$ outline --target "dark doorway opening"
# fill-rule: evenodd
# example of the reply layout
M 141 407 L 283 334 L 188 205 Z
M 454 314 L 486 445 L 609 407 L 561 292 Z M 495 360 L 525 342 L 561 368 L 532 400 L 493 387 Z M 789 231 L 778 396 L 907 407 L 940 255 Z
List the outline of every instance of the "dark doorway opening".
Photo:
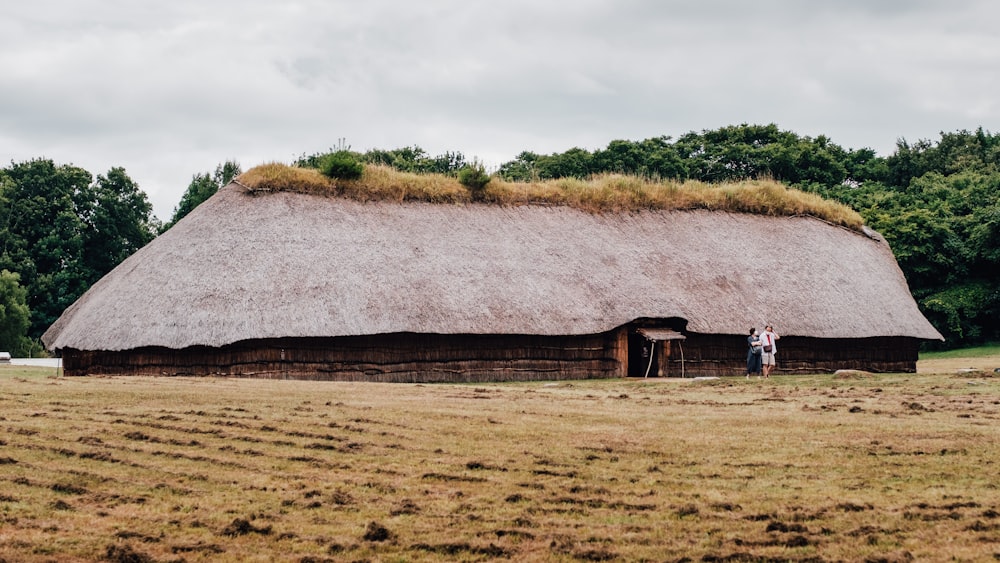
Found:
M 684 377 L 683 341 L 687 338 L 683 333 L 686 321 L 680 318 L 669 318 L 667 319 L 639 319 L 630 326 L 628 332 L 628 368 L 627 373 L 629 377 Z
M 636 331 L 630 331 L 628 338 L 628 377 L 645 377 L 648 369 L 650 376 L 655 377 L 658 373 L 658 359 L 657 354 L 660 347 L 658 342 L 650 340 L 645 336 Z

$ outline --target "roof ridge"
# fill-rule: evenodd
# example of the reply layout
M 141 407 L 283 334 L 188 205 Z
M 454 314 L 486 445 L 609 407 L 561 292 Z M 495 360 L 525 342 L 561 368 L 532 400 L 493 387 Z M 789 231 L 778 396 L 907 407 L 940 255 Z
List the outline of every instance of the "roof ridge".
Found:
M 367 165 L 360 180 L 340 180 L 324 176 L 316 169 L 288 166 L 277 162 L 254 167 L 233 181 L 252 193 L 293 192 L 343 197 L 360 201 L 424 201 L 430 203 L 481 203 L 508 206 L 525 205 L 567 206 L 594 213 L 633 212 L 648 210 L 675 210 L 704 209 L 763 215 L 788 216 L 807 215 L 856 231 L 862 231 L 864 221 L 857 212 L 845 204 L 787 186 L 774 180 L 764 179 L 715 184 L 692 181 L 655 180 L 643 177 L 618 174 L 597 175 L 587 179 L 566 178 L 531 182 L 509 182 L 495 177 L 474 195 L 455 178 L 441 174 L 420 174 L 399 171 L 385 165 Z

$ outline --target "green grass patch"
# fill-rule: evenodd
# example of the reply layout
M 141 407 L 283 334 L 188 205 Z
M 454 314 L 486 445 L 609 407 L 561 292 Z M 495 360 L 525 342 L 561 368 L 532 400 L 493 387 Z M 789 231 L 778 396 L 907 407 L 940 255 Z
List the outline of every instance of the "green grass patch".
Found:
M 938 351 L 922 352 L 918 355 L 921 360 L 943 359 L 974 358 L 993 357 L 1000 358 L 1000 344 L 990 344 L 982 346 L 944 351 Z
M 63 370 L 49 367 L 6 365 L 0 365 L 0 377 L 40 378 L 61 376 Z

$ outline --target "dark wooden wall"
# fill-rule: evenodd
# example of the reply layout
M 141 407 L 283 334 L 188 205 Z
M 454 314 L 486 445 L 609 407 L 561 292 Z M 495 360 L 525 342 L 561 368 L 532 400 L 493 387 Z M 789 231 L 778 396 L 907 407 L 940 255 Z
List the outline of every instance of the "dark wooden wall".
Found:
M 850 369 L 881 373 L 889 372 L 902 373 L 915 373 L 920 340 L 914 338 L 900 337 L 884 337 L 849 339 L 826 339 L 788 336 L 778 340 L 775 373 L 829 373 L 843 369 Z M 715 376 L 746 375 L 747 336 L 689 334 L 682 344 L 685 376 Z M 679 374 L 681 359 L 676 342 L 669 360 L 671 375 Z
M 220 348 L 194 347 L 181 350 L 147 348 L 117 352 L 63 350 L 63 363 L 65 375 L 212 375 L 282 379 L 406 382 L 468 382 L 554 380 L 624 377 L 628 372 L 630 327 L 621 327 L 605 334 L 577 336 L 392 334 L 351 337 L 245 341 Z M 776 373 L 825 373 L 847 368 L 875 372 L 915 372 L 919 340 L 911 338 L 889 337 L 854 339 L 828 339 L 786 337 L 779 340 Z M 687 340 L 670 342 L 669 354 L 664 354 L 652 371 L 672 377 L 685 377 L 745 375 L 746 347 L 744 336 L 687 333 Z
M 577 336 L 395 334 L 351 337 L 246 341 L 220 348 L 194 347 L 185 349 L 147 348 L 119 352 L 63 350 L 63 364 L 66 375 L 111 374 L 130 375 L 215 375 L 283 379 L 409 382 L 470 382 L 577 379 L 619 377 L 623 375 L 620 330 L 604 334 Z

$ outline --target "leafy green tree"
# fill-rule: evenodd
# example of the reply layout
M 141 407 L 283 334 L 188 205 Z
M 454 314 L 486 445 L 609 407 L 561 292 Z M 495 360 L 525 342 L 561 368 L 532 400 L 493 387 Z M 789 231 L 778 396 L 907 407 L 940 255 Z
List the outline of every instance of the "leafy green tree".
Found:
M 849 178 L 846 162 L 852 154 L 822 135 L 814 139 L 778 129 L 776 125 L 752 125 L 742 124 L 699 133 L 689 133 L 681 137 L 676 144 L 678 151 L 687 162 L 690 178 L 708 182 L 736 181 L 762 177 L 769 177 L 794 185 L 806 185 L 815 184 L 826 187 L 839 185 Z
M 641 144 L 624 140 L 612 140 L 604 150 L 598 150 L 593 153 L 592 166 L 596 171 L 636 175 L 641 175 L 645 170 L 647 157 Z
M 854 150 L 849 150 L 846 154 L 842 163 L 845 168 L 847 175 L 842 185 L 849 188 L 856 188 L 865 183 L 873 182 L 883 184 L 887 182 L 889 171 L 887 159 L 879 156 L 870 147 Z
M 361 178 L 363 173 L 364 167 L 355 154 L 349 151 L 343 150 L 326 155 L 318 161 L 318 166 L 321 172 L 328 177 L 347 180 L 356 180 Z
M 35 340 L 74 301 L 94 282 L 139 248 L 152 240 L 157 224 L 145 195 L 121 168 L 113 168 L 94 182 L 88 171 L 69 165 L 57 165 L 46 158 L 11 164 L 0 172 L 0 268 L 17 273 L 26 291 L 26 303 L 31 313 L 28 336 Z
M 538 154 L 528 151 L 523 151 L 517 155 L 514 160 L 506 162 L 500 166 L 497 172 L 498 176 L 508 181 L 519 182 L 530 182 L 538 179 L 536 167 L 537 162 L 540 158 Z
M 1000 174 L 987 162 L 974 156 L 992 154 L 981 147 L 993 146 L 994 138 L 980 131 L 944 135 L 945 151 L 928 140 L 911 145 L 901 142 L 897 153 L 888 159 L 884 168 L 890 181 L 905 181 L 903 185 L 869 182 L 858 188 L 841 188 L 835 195 L 858 210 L 869 224 L 886 236 L 908 281 L 910 288 L 923 312 L 947 339 L 947 346 L 952 347 L 1000 340 L 1000 261 L 1000 212 Z
M 213 173 L 194 174 L 192 180 L 174 211 L 170 221 L 162 227 L 162 232 L 167 230 L 226 185 L 242 173 L 240 165 L 232 161 L 227 161 L 217 166 Z
M 670 142 L 670 137 L 662 136 L 641 141 L 638 145 L 643 156 L 643 161 L 637 173 L 643 176 L 660 179 L 672 179 L 683 180 L 689 178 L 688 165 L 679 153 L 675 145 Z
M 152 206 L 146 195 L 122 168 L 112 168 L 107 175 L 98 175 L 95 183 L 80 192 L 77 199 L 77 211 L 83 223 L 82 235 L 83 239 L 82 254 L 83 265 L 87 273 L 87 285 L 92 284 L 128 257 L 151 241 L 159 228 L 158 221 L 152 214 Z
M 22 357 L 27 355 L 30 348 L 30 341 L 27 337 L 27 333 L 30 323 L 30 315 L 27 303 L 27 290 L 20 285 L 20 276 L 16 273 L 3 269 L 0 273 L 0 351 L 6 351 L 15 357 Z
M 295 163 L 297 166 L 321 169 L 324 162 L 334 155 L 341 155 L 348 154 L 357 159 L 360 163 L 389 166 L 402 172 L 423 173 L 437 173 L 455 176 L 468 164 L 462 153 L 449 151 L 432 157 L 425 150 L 418 146 L 408 146 L 390 150 L 373 149 L 362 154 L 350 151 L 349 147 L 341 141 L 337 147 L 324 152 L 300 156 Z
M 937 291 L 920 300 L 919 304 L 927 317 L 936 328 L 951 341 L 952 346 L 993 341 L 1000 337 L 996 324 L 997 317 L 1000 312 L 1000 290 L 994 283 L 983 280 L 972 279 L 955 285 L 942 287 Z
M 414 145 L 390 150 L 373 149 L 364 154 L 361 158 L 366 163 L 389 166 L 397 170 L 405 172 L 419 172 L 426 168 L 426 163 L 430 158 L 424 150 L 418 146 Z M 320 154 L 300 159 L 297 163 L 301 166 L 318 167 L 317 162 L 324 155 Z
M 942 132 L 940 141 L 920 140 L 912 144 L 902 139 L 898 141 L 895 153 L 888 158 L 888 167 L 890 171 L 889 184 L 896 187 L 907 187 L 912 180 L 931 172 L 947 175 L 964 172 L 974 172 L 988 174 L 1000 171 L 1000 137 L 985 131 L 980 127 L 975 131 L 962 130 L 949 133 Z
M 561 154 L 554 154 L 540 157 L 535 165 L 540 179 L 551 179 L 568 177 L 579 178 L 585 178 L 596 172 L 603 171 L 595 168 L 593 164 L 593 155 L 588 151 L 578 147 L 574 147 Z
M 930 209 L 912 206 L 887 214 L 871 217 L 868 222 L 886 238 L 907 278 L 912 292 L 917 296 L 926 294 L 945 284 L 965 278 L 968 272 L 963 257 L 964 251 L 963 242 L 948 221 L 941 221 L 939 215 Z
M 458 172 L 458 181 L 469 190 L 472 196 L 473 200 L 482 200 L 486 185 L 491 181 L 491 177 L 486 171 L 484 166 L 479 161 L 475 161 Z
M 31 312 L 30 337 L 37 337 L 88 287 L 86 269 L 81 260 L 84 224 L 78 213 L 79 194 L 87 190 L 93 177 L 85 170 L 69 165 L 56 166 L 51 160 L 38 159 L 12 165 L 3 171 L 5 178 L 0 206 L 0 268 L 19 273 L 27 288 L 27 303 Z
M 675 144 L 681 157 L 688 161 L 688 168 L 691 178 L 708 182 L 720 182 L 740 180 L 757 177 L 767 174 L 768 155 L 765 149 L 778 145 L 791 134 L 783 134 L 775 125 L 761 126 L 744 124 L 739 126 L 730 126 L 698 133 L 691 132 L 681 136 Z M 770 157 L 774 156 L 772 147 Z
M 845 183 L 858 185 L 879 171 L 874 152 L 869 149 L 849 151 L 833 143 L 825 135 L 812 139 L 781 130 L 775 125 L 750 125 L 745 124 L 706 131 L 686 133 L 675 142 L 664 136 L 639 141 L 613 140 L 606 148 L 590 152 L 580 148 L 572 148 L 565 152 L 542 156 L 524 151 L 515 160 L 502 164 L 497 174 L 509 180 L 551 179 L 565 177 L 581 177 L 602 173 L 623 173 L 663 179 L 693 179 L 709 182 L 733 181 L 763 177 L 774 178 L 794 185 L 811 186 L 813 190 L 819 191 Z
M 987 207 L 977 208 L 973 214 L 972 226 L 969 230 L 969 245 L 976 258 L 977 269 L 995 279 L 1000 281 L 1000 201 Z
M 426 163 L 426 168 L 422 171 L 449 175 L 458 173 L 469 165 L 461 152 L 448 151 L 432 158 Z

